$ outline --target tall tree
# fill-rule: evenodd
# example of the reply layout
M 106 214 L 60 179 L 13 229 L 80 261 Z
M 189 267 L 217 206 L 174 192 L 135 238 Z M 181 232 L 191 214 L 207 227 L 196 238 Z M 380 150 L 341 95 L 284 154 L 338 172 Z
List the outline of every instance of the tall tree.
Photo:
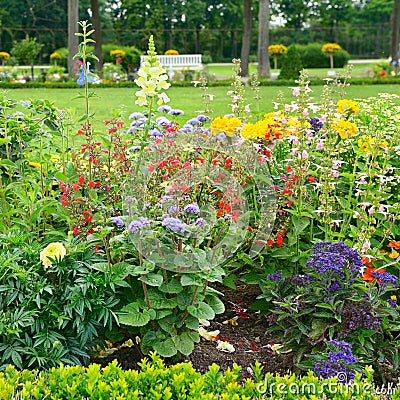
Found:
M 249 60 L 251 44 L 252 22 L 252 0 L 244 0 L 244 8 L 243 27 L 243 31 L 241 53 L 241 75 L 245 77 L 249 75 Z
M 258 76 L 261 78 L 270 78 L 270 66 L 268 48 L 269 44 L 270 8 L 270 0 L 259 0 L 258 35 Z
M 308 21 L 311 11 L 310 6 L 307 1 L 299 0 L 277 0 L 272 3 L 276 14 L 280 15 L 286 21 L 285 26 L 290 28 L 294 28 L 298 30 L 304 27 L 304 24 Z
M 400 50 L 399 46 L 400 40 L 400 0 L 394 0 L 393 8 L 391 18 L 391 26 L 390 49 L 390 55 L 392 60 L 399 61 L 400 57 Z
M 91 18 L 92 22 L 94 31 L 95 30 L 93 38 L 95 40 L 94 49 L 95 54 L 99 60 L 95 60 L 95 66 L 96 70 L 101 71 L 103 66 L 102 43 L 102 33 L 100 16 L 99 7 L 99 0 L 90 0 L 91 10 L 92 16 Z
M 73 76 L 74 70 L 74 62 L 73 58 L 75 54 L 76 54 L 78 50 L 79 40 L 75 34 L 78 29 L 79 13 L 79 4 L 78 0 L 68 0 L 68 73 Z

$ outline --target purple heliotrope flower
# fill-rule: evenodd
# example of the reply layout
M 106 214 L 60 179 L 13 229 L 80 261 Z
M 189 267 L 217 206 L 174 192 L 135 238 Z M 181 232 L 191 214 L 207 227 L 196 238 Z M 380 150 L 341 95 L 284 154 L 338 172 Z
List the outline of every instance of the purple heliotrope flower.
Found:
M 158 111 L 161 112 L 165 112 L 167 113 L 172 110 L 171 106 L 167 105 L 160 105 L 162 106 L 158 107 Z
M 268 280 L 271 280 L 277 283 L 282 280 L 283 280 L 283 276 L 281 272 L 273 272 L 275 273 L 268 274 L 267 277 Z
M 140 119 L 140 118 L 144 117 L 144 114 L 140 112 L 133 112 L 129 117 L 129 119 Z

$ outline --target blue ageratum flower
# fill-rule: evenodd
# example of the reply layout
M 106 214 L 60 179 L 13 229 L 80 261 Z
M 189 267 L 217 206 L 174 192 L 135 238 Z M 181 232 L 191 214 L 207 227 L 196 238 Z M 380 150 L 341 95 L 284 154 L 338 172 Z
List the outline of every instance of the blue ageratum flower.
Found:
M 162 221 L 162 226 L 169 230 L 173 232 L 178 232 L 182 234 L 184 233 L 187 226 L 185 223 L 178 218 L 170 217 L 164 217 Z
M 191 214 L 195 214 L 195 215 L 199 214 L 200 210 L 198 205 L 197 202 L 194 202 L 189 204 L 184 207 L 184 211 Z
M 115 224 L 117 226 L 122 228 L 124 227 L 124 223 L 122 219 L 119 217 L 111 217 L 110 220 L 110 222 Z

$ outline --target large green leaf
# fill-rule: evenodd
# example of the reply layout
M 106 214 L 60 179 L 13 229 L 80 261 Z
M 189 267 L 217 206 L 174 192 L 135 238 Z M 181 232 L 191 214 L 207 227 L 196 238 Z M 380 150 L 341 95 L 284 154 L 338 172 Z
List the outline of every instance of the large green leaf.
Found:
M 206 295 L 205 300 L 210 307 L 212 308 L 216 315 L 217 314 L 222 314 L 225 310 L 225 308 L 224 304 L 218 297 L 210 295 Z
M 149 322 L 151 318 L 150 313 L 146 310 L 140 311 L 138 303 L 130 303 L 121 309 L 118 313 L 118 319 L 121 324 L 138 327 L 139 326 L 144 326 Z
M 171 357 L 178 353 L 174 343 L 171 338 L 169 338 L 164 341 L 159 342 L 154 344 L 153 347 L 154 349 L 160 356 L 165 357 Z
M 183 288 L 182 285 L 177 279 L 173 278 L 167 283 L 163 283 L 159 288 L 159 290 L 165 293 L 169 293 L 176 294 L 182 292 Z
M 191 354 L 194 349 L 194 342 L 187 332 L 183 332 L 181 335 L 173 337 L 173 341 L 175 342 L 176 349 L 181 353 L 185 355 Z
M 213 309 L 207 304 L 203 302 L 199 302 L 199 303 L 195 305 L 191 305 L 187 307 L 187 311 L 188 311 L 190 315 L 194 316 L 195 318 L 202 319 L 211 320 L 215 317 L 215 313 Z
M 150 286 L 157 287 L 161 286 L 163 282 L 163 276 L 160 274 L 152 273 L 150 273 L 146 275 L 139 278 L 140 281 L 144 282 L 148 285 Z

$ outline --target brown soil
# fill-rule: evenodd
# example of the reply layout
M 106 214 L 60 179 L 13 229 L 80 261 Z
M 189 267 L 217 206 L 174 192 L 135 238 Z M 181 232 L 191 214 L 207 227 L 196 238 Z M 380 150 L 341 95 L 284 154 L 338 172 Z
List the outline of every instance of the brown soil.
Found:
M 236 348 L 233 353 L 218 351 L 216 342 L 203 339 L 195 346 L 195 350 L 189 355 L 182 358 L 179 362 L 190 362 L 197 371 L 203 373 L 207 371 L 209 366 L 215 363 L 224 371 L 235 363 L 242 367 L 242 373 L 244 378 L 250 377 L 252 372 L 250 366 L 259 361 L 263 366 L 263 372 L 285 373 L 293 369 L 292 354 L 278 354 L 270 349 L 272 339 L 265 334 L 267 327 L 267 320 L 257 312 L 248 308 L 253 303 L 260 292 L 258 287 L 254 285 L 248 285 L 239 283 L 236 290 L 225 288 L 219 288 L 224 294 L 225 313 L 217 316 L 206 329 L 210 331 L 220 330 L 220 340 L 228 341 Z M 122 347 L 111 355 L 101 358 L 93 357 L 91 362 L 99 363 L 103 366 L 116 359 L 123 369 L 138 369 L 137 364 L 143 357 L 138 348 L 134 347 Z M 165 364 L 170 365 L 177 360 L 165 359 Z M 235 318 L 237 324 L 222 323 Z

